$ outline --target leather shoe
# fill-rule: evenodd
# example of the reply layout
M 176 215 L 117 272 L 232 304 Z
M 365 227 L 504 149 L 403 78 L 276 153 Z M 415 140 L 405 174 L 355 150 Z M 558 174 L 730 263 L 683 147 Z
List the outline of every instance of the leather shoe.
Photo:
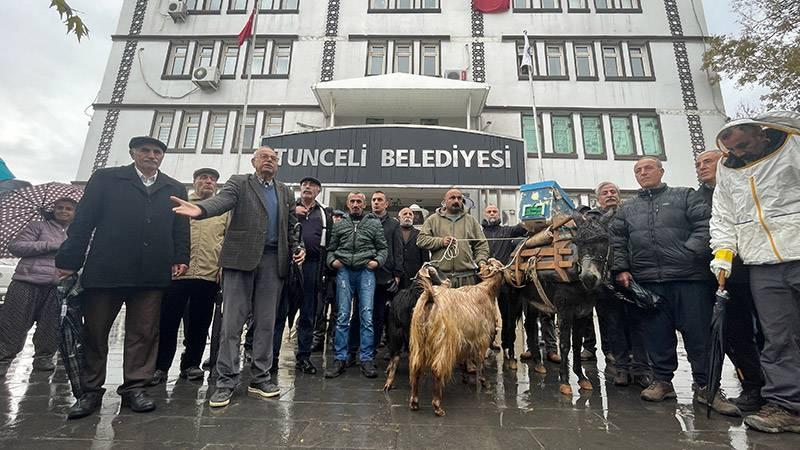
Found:
M 156 409 L 155 403 L 151 400 L 146 392 L 142 390 L 137 391 L 122 393 L 122 407 L 129 407 L 134 412 L 141 413 L 150 412 Z
M 84 393 L 70 408 L 67 413 L 67 419 L 72 420 L 79 419 L 90 415 L 101 408 L 102 402 L 102 398 L 105 392 L 105 388 L 100 390 Z
M 309 374 L 317 374 L 317 368 L 307 359 L 297 361 L 296 365 L 296 369 L 301 371 L 302 373 Z
M 561 363 L 562 360 L 559 354 L 555 352 L 548 352 L 546 356 L 546 359 L 550 362 L 558 364 Z
M 167 382 L 167 372 L 158 368 L 154 373 L 152 377 L 147 384 L 149 386 L 155 386 Z

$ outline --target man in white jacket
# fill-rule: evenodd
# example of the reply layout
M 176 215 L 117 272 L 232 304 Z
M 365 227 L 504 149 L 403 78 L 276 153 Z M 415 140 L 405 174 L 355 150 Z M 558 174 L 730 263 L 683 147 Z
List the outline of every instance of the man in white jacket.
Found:
M 717 184 L 713 197 L 713 212 L 710 224 L 711 246 L 715 257 L 711 264 L 712 273 L 730 275 L 733 256 L 738 254 L 750 270 L 751 289 L 765 340 L 761 358 L 765 381 L 761 396 L 769 403 L 743 421 L 750 427 L 765 432 L 800 432 L 800 310 L 800 187 L 800 113 L 775 111 L 750 119 L 731 121 L 719 133 L 717 141 L 727 153 L 717 169 Z

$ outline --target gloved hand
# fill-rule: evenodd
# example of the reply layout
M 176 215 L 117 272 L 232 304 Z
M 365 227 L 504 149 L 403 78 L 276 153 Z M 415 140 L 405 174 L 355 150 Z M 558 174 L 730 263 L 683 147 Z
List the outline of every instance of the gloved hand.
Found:
M 734 255 L 734 251 L 727 249 L 720 249 L 715 252 L 715 257 L 710 264 L 710 269 L 715 276 L 719 276 L 720 271 L 724 271 L 724 278 L 729 278 L 732 268 L 732 263 Z

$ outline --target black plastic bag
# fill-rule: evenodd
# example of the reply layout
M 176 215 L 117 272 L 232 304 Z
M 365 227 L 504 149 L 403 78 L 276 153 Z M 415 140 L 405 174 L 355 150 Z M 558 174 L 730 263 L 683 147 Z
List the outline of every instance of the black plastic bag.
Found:
M 631 280 L 628 288 L 617 285 L 608 282 L 603 285 L 611 296 L 621 301 L 632 304 L 643 309 L 654 309 L 664 300 L 661 296 L 646 289 L 635 281 Z

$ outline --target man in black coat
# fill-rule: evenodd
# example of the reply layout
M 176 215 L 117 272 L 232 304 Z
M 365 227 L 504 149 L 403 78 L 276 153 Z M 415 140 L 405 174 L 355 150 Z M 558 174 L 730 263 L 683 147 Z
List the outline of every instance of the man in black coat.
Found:
M 424 263 L 430 261 L 430 253 L 428 250 L 419 248 L 416 243 L 419 232 L 414 226 L 414 211 L 409 208 L 403 208 L 398 214 L 402 246 L 403 262 L 403 268 L 400 283 L 400 288 L 403 289 L 410 287 L 412 278 L 414 278 Z
M 611 267 L 618 283 L 627 287 L 632 279 L 637 280 L 642 286 L 663 297 L 663 302 L 654 310 L 643 313 L 646 347 L 653 370 L 653 383 L 641 392 L 641 399 L 658 402 L 677 397 L 671 382 L 678 365 L 676 331 L 681 331 L 696 387 L 695 400 L 701 403 L 707 402 L 707 349 L 713 302 L 713 289 L 705 270 L 710 259 L 709 240 L 710 208 L 696 191 L 690 188 L 672 188 L 662 182 L 664 171 L 661 161 L 656 157 L 644 156 L 634 165 L 634 174 L 641 188 L 635 198 L 627 201 L 620 207 L 611 224 L 611 233 L 614 257 Z
M 122 405 L 136 412 L 150 412 L 156 407 L 144 390 L 155 368 L 157 351 L 161 299 L 173 276 L 179 276 L 186 272 L 190 254 L 190 233 L 188 219 L 173 215 L 171 197 L 188 198 L 183 184 L 158 171 L 166 150 L 165 144 L 151 137 L 134 137 L 129 143 L 132 165 L 97 170 L 90 178 L 76 212 L 76 219 L 69 228 L 67 240 L 63 243 L 56 257 L 56 266 L 60 277 L 67 277 L 83 267 L 81 282 L 84 289 L 84 349 L 85 365 L 82 370 L 84 393 L 69 410 L 68 417 L 73 419 L 87 416 L 100 407 L 105 379 L 109 332 L 124 302 L 126 306 L 123 382 L 116 391 L 122 396 Z

